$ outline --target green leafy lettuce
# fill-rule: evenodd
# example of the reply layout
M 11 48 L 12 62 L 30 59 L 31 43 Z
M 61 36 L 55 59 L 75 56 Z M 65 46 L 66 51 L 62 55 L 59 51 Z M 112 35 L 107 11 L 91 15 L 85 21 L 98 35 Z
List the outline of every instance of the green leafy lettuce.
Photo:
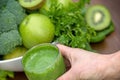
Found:
M 41 10 L 41 14 L 42 13 L 48 16 L 49 16 L 49 17 L 52 21 L 54 24 L 56 29 L 55 32 L 55 36 L 54 41 L 60 43 L 61 43 L 68 46 L 73 47 L 80 48 L 88 50 L 92 50 L 91 46 L 90 45 L 90 39 L 93 33 L 94 35 L 95 31 L 86 23 L 85 19 L 84 15 L 85 17 L 86 5 L 91 1 L 89 0 L 80 0 L 80 1 L 73 3 L 75 4 L 70 4 L 68 9 L 59 8 L 59 6 L 58 4 L 57 6 L 55 1 L 51 3 L 51 6 L 49 10 Z
M 8 71 L 0 70 L 0 80 L 7 80 L 7 77 L 14 78 L 14 73 L 10 71 Z

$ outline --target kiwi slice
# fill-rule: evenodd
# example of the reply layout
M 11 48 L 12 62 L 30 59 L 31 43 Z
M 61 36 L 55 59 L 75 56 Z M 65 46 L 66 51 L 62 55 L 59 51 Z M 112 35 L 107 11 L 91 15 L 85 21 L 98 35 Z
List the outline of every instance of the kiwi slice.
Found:
M 93 28 L 98 31 L 101 30 L 105 29 L 105 28 L 109 27 L 111 20 L 111 16 L 109 11 L 105 6 L 101 5 L 93 5 L 87 9 L 86 16 L 86 20 L 89 26 Z
M 24 7 L 25 8 L 32 10 L 39 9 L 43 4 L 45 0 L 19 0 L 20 5 Z

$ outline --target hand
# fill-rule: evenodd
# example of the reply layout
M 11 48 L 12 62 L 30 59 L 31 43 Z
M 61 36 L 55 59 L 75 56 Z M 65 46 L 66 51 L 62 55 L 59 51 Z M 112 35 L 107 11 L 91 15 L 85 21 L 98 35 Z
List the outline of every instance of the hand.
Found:
M 113 62 L 111 58 L 112 58 L 112 55 L 109 54 L 108 56 L 107 54 L 105 55 L 96 53 L 87 51 L 81 49 L 75 48 L 71 48 L 63 45 L 57 44 L 58 47 L 65 59 L 66 66 L 69 67 L 70 64 L 70 68 L 67 72 L 57 79 L 58 80 L 116 80 L 118 79 L 115 79 L 119 77 L 116 75 L 118 71 L 115 69 L 117 69 L 113 64 Z

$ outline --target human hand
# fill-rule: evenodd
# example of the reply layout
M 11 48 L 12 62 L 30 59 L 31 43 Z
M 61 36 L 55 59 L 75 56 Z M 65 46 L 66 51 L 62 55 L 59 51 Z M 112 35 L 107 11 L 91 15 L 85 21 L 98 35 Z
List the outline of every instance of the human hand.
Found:
M 116 68 L 113 64 L 112 58 L 111 60 L 112 55 L 108 54 L 110 55 L 105 55 L 92 52 L 86 51 L 81 49 L 75 48 L 71 48 L 63 45 L 57 44 L 58 47 L 62 54 L 65 58 L 66 67 L 67 66 L 69 67 L 70 64 L 70 68 L 67 72 L 57 79 L 58 80 L 118 80 L 115 78 L 118 78 L 116 74 L 119 72 L 114 68 Z M 69 60 L 69 64 L 68 62 Z

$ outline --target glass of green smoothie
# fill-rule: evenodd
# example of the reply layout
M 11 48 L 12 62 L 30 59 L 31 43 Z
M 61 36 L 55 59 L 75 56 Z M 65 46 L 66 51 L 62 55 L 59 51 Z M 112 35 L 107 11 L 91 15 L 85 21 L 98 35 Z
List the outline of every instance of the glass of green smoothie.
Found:
M 64 73 L 66 69 L 65 70 L 65 66 L 62 55 L 61 55 L 59 50 L 56 45 L 49 43 L 42 43 L 44 44 L 40 44 L 33 47 L 26 52 L 26 53 L 23 57 L 22 62 L 24 71 L 26 75 L 29 80 L 55 80 Z

